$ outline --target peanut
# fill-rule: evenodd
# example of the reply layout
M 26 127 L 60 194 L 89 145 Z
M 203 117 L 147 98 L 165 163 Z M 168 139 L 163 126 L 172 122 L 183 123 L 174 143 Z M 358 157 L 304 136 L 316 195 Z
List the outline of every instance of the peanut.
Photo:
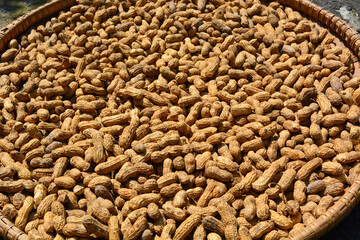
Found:
M 355 179 L 359 172 L 360 130 L 356 126 L 359 121 L 359 77 L 355 76 L 351 50 L 338 45 L 333 36 L 291 9 L 276 2 L 265 4 L 257 0 L 230 2 L 219 0 L 198 0 L 195 4 L 181 1 L 132 1 L 124 3 L 117 1 L 78 1 L 74 6 L 24 35 L 19 43 L 14 39 L 1 55 L 0 72 L 1 140 L 0 203 L 8 219 L 15 218 L 15 223 L 32 237 L 38 239 L 88 238 L 93 237 L 114 239 L 222 239 L 284 239 L 322 215 Z

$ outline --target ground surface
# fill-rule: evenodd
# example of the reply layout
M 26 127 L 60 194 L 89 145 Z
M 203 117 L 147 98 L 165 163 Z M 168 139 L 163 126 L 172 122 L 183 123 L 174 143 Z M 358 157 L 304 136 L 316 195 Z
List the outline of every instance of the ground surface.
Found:
M 356 30 L 360 31 L 360 0 L 311 0 L 315 3 L 321 6 L 348 21 Z
M 51 1 L 49 0 L 0 0 L 0 29 L 2 28 L 20 16 L 39 6 L 40 6 L 45 3 Z
M 360 15 L 360 0 L 311 0 L 314 2 L 328 10 L 350 22 L 359 32 L 360 29 L 360 19 L 356 14 Z M 49 1 L 50 0 L 26 0 L 28 1 L 20 0 L 0 0 L 0 28 L 4 27 L 5 25 L 34 8 Z M 320 240 L 360 240 L 360 206 L 357 206 L 347 218 Z

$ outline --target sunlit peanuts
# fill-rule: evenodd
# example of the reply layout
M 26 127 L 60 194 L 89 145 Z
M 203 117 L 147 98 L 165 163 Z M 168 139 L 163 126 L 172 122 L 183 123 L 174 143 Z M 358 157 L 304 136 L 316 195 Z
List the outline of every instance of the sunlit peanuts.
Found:
M 158 1 L 154 2 L 82 1 L 32 31 L 18 42 L 13 39 L 1 57 L 0 72 L 1 138 L 0 201 L 4 215 L 34 239 L 72 238 L 147 239 L 279 239 L 288 237 L 324 214 L 354 181 L 359 172 L 360 131 L 356 125 L 359 120 L 359 78 L 352 75 L 353 68 L 351 50 L 338 46 L 334 37 L 325 29 L 320 29 L 292 9 L 275 2 L 265 5 L 257 0 L 233 2 L 214 0 L 192 3 Z

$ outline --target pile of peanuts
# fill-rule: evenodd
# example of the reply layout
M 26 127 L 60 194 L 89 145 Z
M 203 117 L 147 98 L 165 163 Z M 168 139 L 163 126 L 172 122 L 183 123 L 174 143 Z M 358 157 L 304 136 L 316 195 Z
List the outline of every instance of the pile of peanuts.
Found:
M 297 12 L 276 2 L 264 4 L 258 0 L 170 0 L 149 1 L 145 0 L 77 0 L 77 5 L 33 29 L 18 41 L 13 39 L 1 57 L 0 70 L 0 163 L 0 206 L 3 214 L 33 239 L 46 240 L 106 239 L 115 240 L 155 239 L 240 240 L 261 239 L 272 240 L 287 239 L 326 212 L 345 192 L 360 173 L 360 122 L 360 77 L 353 76 L 354 66 L 351 51 L 339 45 L 336 38 Z

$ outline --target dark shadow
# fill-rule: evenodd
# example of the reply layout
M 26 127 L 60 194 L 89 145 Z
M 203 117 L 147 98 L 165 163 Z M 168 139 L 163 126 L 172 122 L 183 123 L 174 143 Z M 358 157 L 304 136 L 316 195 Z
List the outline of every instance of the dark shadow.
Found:
M 360 205 L 358 205 L 358 206 L 354 208 L 352 212 L 341 222 L 332 230 L 319 240 L 360 240 Z

